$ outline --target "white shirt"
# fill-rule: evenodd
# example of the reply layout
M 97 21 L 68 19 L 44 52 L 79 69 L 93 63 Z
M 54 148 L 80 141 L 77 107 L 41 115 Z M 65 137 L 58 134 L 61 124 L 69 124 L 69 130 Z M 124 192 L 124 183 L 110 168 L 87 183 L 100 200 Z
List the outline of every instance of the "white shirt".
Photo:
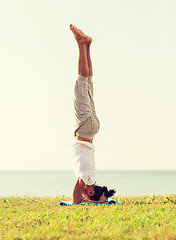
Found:
M 71 155 L 73 163 L 73 166 L 77 177 L 79 177 L 83 180 L 86 185 L 90 185 L 95 184 L 95 172 L 96 174 L 95 167 L 95 163 L 94 154 L 95 148 L 93 144 L 93 143 L 86 142 L 84 141 L 74 140 L 74 143 L 72 144 Z

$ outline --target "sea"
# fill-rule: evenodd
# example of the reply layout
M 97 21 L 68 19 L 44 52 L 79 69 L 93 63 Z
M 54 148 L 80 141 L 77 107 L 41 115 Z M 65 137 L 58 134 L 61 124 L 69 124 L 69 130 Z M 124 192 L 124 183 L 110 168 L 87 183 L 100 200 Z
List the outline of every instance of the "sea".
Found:
M 23 197 L 49 197 L 57 197 L 62 196 L 71 197 L 73 188 L 76 181 L 76 178 L 73 171 L 0 171 L 0 197 L 18 196 Z M 123 170 L 119 171 L 97 171 L 96 178 L 97 180 L 96 185 L 106 186 L 111 189 L 117 190 L 115 196 L 136 196 L 147 195 L 151 196 L 155 195 L 159 195 L 176 194 L 176 170 L 159 171 L 157 170 L 142 170 L 130 171 Z

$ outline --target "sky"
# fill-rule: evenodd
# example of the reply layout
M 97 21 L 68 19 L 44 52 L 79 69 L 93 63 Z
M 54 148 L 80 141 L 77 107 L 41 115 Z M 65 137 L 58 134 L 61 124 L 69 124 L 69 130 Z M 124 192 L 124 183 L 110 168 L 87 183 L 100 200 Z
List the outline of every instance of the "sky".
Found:
M 68 26 L 71 23 L 93 38 L 91 49 L 93 68 L 94 93 L 96 110 L 101 125 L 99 133 L 94 138 L 96 166 L 97 170 L 127 170 L 142 169 L 146 170 L 155 169 L 161 170 L 170 169 L 176 169 L 176 38 L 176 2 L 171 0 L 120 0 L 92 0 L 88 1 L 80 0 L 70 1 L 66 0 L 50 1 L 27 1 L 0 1 L 0 132 L 0 170 L 72 170 L 72 165 L 70 157 L 70 148 L 74 138 L 73 134 L 74 128 L 73 90 L 77 75 L 78 47 Z

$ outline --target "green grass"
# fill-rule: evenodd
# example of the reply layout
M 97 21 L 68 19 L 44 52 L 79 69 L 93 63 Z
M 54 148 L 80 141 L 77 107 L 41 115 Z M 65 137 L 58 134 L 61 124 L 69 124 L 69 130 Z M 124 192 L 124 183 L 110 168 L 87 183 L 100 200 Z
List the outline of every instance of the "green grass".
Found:
M 49 198 L 12 197 L 4 198 L 0 198 L 0 239 L 28 239 L 32 240 L 49 239 L 115 239 L 157 239 L 159 240 L 176 239 L 176 195 L 169 195 L 167 196 L 161 196 L 123 197 L 119 197 L 118 200 L 122 202 L 122 205 L 112 205 L 108 206 L 104 205 L 94 206 L 70 206 L 72 207 L 59 206 L 59 202 L 62 200 L 70 200 L 63 197 Z

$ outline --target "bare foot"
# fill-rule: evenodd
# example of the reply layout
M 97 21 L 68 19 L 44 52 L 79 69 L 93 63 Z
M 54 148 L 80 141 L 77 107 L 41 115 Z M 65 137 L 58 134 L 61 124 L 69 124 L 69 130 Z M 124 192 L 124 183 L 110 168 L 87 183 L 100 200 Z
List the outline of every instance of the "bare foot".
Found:
M 82 42 L 88 43 L 90 45 L 92 42 L 92 38 L 91 38 L 83 33 L 82 31 L 78 29 L 74 26 L 71 24 L 70 23 L 70 28 L 73 33 L 78 44 Z

